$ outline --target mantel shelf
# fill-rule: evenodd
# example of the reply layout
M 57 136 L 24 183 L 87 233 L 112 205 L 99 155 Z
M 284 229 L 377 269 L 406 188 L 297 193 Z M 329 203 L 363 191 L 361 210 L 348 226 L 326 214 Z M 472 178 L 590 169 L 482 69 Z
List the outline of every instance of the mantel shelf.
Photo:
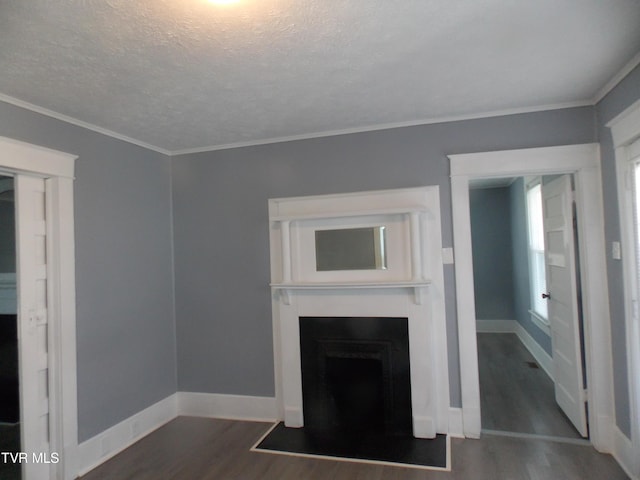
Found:
M 414 302 L 419 305 L 423 303 L 423 290 L 431 284 L 431 280 L 425 280 L 416 281 L 377 282 L 321 282 L 273 283 L 269 285 L 276 291 L 280 292 L 285 305 L 291 305 L 290 291 L 303 290 L 324 290 L 347 289 L 391 289 L 404 288 L 413 289 L 414 293 Z
M 300 212 L 300 213 L 288 215 L 277 215 L 271 216 L 270 220 L 274 222 L 320 219 L 329 219 L 349 217 L 379 216 L 384 215 L 396 215 L 416 213 L 427 213 L 427 209 L 423 208 L 406 208 L 384 209 L 349 211 L 344 211 L 305 213 Z

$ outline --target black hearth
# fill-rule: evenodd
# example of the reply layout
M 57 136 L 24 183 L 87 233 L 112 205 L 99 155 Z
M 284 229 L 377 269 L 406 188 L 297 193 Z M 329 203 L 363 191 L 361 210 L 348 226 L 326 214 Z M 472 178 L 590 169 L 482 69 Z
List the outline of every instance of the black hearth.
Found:
M 408 318 L 371 317 L 300 317 L 300 330 L 303 404 L 305 430 L 322 435 L 361 435 L 372 434 L 397 435 L 412 435 L 411 390 L 410 378 Z

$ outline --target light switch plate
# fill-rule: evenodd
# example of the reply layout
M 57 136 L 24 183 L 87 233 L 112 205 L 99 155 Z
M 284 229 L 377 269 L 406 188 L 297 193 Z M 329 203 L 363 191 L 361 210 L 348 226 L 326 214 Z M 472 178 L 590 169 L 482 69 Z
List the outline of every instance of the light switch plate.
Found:
M 617 260 L 621 260 L 621 245 L 619 241 L 613 241 L 612 244 L 612 248 L 611 252 L 612 256 L 612 259 Z

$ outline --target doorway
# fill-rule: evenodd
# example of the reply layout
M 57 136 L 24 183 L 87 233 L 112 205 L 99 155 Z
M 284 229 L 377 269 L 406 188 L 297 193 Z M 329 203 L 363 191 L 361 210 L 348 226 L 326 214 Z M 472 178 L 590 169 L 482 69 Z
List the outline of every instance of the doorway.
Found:
M 18 371 L 20 423 L 20 456 L 3 455 L 3 461 L 18 469 L 23 479 L 40 478 L 70 479 L 76 477 L 77 426 L 75 316 L 75 279 L 73 209 L 73 190 L 74 156 L 6 138 L 0 136 L 0 176 L 12 177 L 15 202 L 15 281 L 18 342 Z
M 549 258 L 554 252 L 545 251 L 545 232 L 542 189 L 549 198 L 549 189 L 559 182 L 562 189 L 565 179 L 571 194 L 572 181 L 555 176 L 472 179 L 469 190 L 473 259 L 482 430 L 486 433 L 550 437 L 575 440 L 583 437 L 555 399 L 563 403 L 566 389 L 574 388 L 574 395 L 581 396 L 583 391 L 582 356 L 579 328 L 572 329 L 579 365 L 553 365 L 567 355 L 563 343 L 567 340 L 559 337 L 560 328 L 550 328 L 549 300 L 541 296 L 549 291 L 546 278 L 545 252 Z M 586 407 L 582 401 L 579 405 L 564 405 L 577 420 L 579 428 L 586 430 L 580 421 L 581 414 L 572 410 Z M 567 371 L 573 377 L 554 383 L 554 371 Z M 547 242 L 554 241 L 557 230 L 550 231 Z M 581 316 L 568 316 L 580 326 Z M 579 289 L 575 288 L 577 296 L 572 303 L 579 304 Z M 572 225 L 573 215 L 563 223 Z M 558 316 L 557 306 L 553 305 L 551 310 Z M 572 228 L 573 238 L 577 240 L 577 231 Z M 554 347 L 561 350 L 554 356 Z M 548 197 L 546 211 L 550 210 Z M 567 208 L 570 215 L 575 209 Z M 554 276 L 557 271 L 548 271 Z
M 17 319 L 15 220 L 15 207 L 14 182 L 12 177 L 0 175 L 0 451 L 14 453 L 21 452 L 18 350 Z M 20 478 L 20 470 L 19 465 L 0 462 L 0 478 L 16 479 Z
M 455 257 L 455 274 L 462 405 L 461 411 L 463 432 L 466 437 L 479 438 L 481 431 L 481 417 L 478 367 L 470 218 L 469 205 L 469 181 L 474 178 L 500 178 L 531 174 L 537 175 L 574 174 L 576 183 L 576 199 L 579 234 L 580 277 L 583 293 L 583 314 L 585 329 L 585 366 L 590 382 L 589 390 L 585 394 L 589 404 L 588 416 L 591 442 L 596 449 L 605 452 L 612 450 L 610 433 L 613 427 L 613 397 L 610 325 L 606 276 L 606 258 L 599 150 L 598 144 L 576 145 L 454 155 L 450 155 L 453 225 Z

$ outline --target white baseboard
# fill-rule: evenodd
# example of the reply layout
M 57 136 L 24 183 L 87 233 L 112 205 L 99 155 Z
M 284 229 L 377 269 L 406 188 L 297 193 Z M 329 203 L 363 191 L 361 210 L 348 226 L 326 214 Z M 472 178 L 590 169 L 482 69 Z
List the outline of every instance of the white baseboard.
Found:
M 158 428 L 172 420 L 177 416 L 177 402 L 176 393 L 130 417 L 82 443 L 78 446 L 77 455 L 78 476 L 82 476 L 88 472 Z
M 478 333 L 512 333 L 516 334 L 522 343 L 532 355 L 553 382 L 553 368 L 552 357 L 540 346 L 520 323 L 515 320 L 476 320 L 476 328 Z
M 164 425 L 178 416 L 194 416 L 252 421 L 263 421 L 274 422 L 278 417 L 275 398 L 186 392 L 177 392 L 87 440 L 78 446 L 76 462 L 79 477 L 84 475 L 153 431 Z
M 275 397 L 263 397 L 187 392 L 177 392 L 179 415 L 232 419 L 250 421 L 263 421 L 274 422 L 278 417 L 278 411 Z
M 516 333 L 516 330 L 518 322 L 515 320 L 476 320 L 476 328 L 478 333 Z
M 465 437 L 464 433 L 463 422 L 462 408 L 451 407 L 449 410 L 449 419 L 448 434 L 452 437 L 459 438 L 463 438 Z
M 640 462 L 638 458 L 637 452 L 634 452 L 633 444 L 629 438 L 619 430 L 617 426 L 613 426 L 613 456 L 621 467 L 630 478 L 632 480 L 640 480 Z
M 554 380 L 553 371 L 553 363 L 552 358 L 533 338 L 520 323 L 516 322 L 516 326 L 515 333 L 523 344 L 532 355 L 538 363 L 547 374 L 552 381 Z

